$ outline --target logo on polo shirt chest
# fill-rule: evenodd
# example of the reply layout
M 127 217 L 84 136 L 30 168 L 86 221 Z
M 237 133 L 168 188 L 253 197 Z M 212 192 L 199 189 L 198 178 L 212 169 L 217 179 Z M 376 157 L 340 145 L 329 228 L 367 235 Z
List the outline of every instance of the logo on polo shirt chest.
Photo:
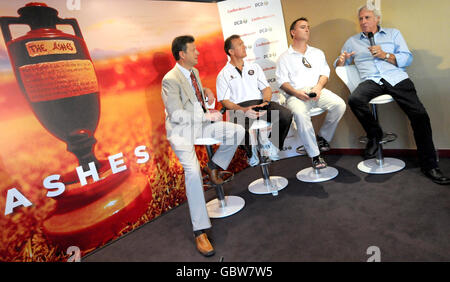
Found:
M 254 70 L 249 70 L 248 73 L 249 75 L 253 75 L 254 74 Z

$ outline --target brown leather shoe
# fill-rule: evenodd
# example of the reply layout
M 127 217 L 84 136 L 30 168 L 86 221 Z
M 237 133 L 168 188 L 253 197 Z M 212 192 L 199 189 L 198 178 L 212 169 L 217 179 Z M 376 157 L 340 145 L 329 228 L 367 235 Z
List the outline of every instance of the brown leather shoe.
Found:
M 204 169 L 204 170 L 209 176 L 210 181 L 215 184 L 218 185 L 223 184 L 224 182 L 224 180 L 220 177 L 218 173 L 218 169 L 210 169 L 207 165 Z
M 211 256 L 215 254 L 215 251 L 207 237 L 206 233 L 201 233 L 203 234 L 198 235 L 195 239 L 197 250 L 203 255 L 207 257 Z

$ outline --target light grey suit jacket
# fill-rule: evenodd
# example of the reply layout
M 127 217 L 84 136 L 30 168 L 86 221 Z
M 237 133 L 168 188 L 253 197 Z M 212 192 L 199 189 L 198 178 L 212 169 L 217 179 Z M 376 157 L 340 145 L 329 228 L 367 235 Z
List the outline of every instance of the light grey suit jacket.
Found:
M 206 118 L 200 103 L 189 80 L 185 77 L 179 68 L 176 66 L 166 74 L 162 81 L 162 97 L 166 111 L 166 124 L 167 138 L 184 169 L 185 173 L 185 181 L 186 191 L 191 219 L 194 231 L 210 228 L 211 224 L 207 211 L 204 193 L 202 175 L 194 147 L 194 140 L 198 137 L 213 137 L 223 141 L 212 157 L 211 161 L 219 166 L 223 169 L 226 169 L 230 163 L 238 146 L 244 138 L 245 132 L 243 127 L 233 123 L 219 121 L 212 123 Z M 202 93 L 202 98 L 205 102 L 202 86 L 199 77 L 198 72 L 194 67 L 193 71 Z
M 166 112 L 166 125 L 167 139 L 174 145 L 182 145 L 193 144 L 195 139 L 201 132 L 202 126 L 209 121 L 205 117 L 202 107 L 195 94 L 194 89 L 178 67 L 175 65 L 164 77 L 162 81 L 162 99 L 164 103 Z M 194 75 L 196 76 L 203 99 L 206 105 L 204 97 L 203 88 L 199 76 L 198 70 L 193 68 Z

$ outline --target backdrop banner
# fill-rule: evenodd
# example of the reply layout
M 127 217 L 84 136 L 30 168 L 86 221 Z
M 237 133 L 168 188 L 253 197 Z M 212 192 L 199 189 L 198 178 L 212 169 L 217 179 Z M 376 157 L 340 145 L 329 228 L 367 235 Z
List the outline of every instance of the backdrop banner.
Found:
M 277 59 L 284 51 L 288 49 L 284 19 L 280 0 L 227 0 L 229 1 L 218 2 L 218 6 L 223 35 L 226 38 L 234 34 L 239 35 L 244 42 L 247 48 L 247 57 L 243 60 L 246 62 L 254 62 L 261 66 L 271 87 L 273 92 L 273 96 L 272 100 L 284 103 L 284 97 L 280 93 L 282 90 L 277 87 L 275 72 Z M 281 158 L 297 156 L 296 148 L 301 145 L 295 126 L 291 126 L 283 148 L 280 153 Z
M 150 221 L 165 212 L 186 201 L 183 169 L 166 139 L 164 107 L 161 97 L 161 79 L 176 64 L 171 53 L 171 43 L 174 37 L 185 34 L 194 35 L 200 53 L 198 67 L 204 86 L 215 90 L 215 78 L 227 59 L 223 51 L 223 38 L 216 4 L 142 0 L 124 1 L 119 0 L 71 1 L 50 0 L 42 4 L 26 4 L 30 1 L 2 1 L 0 5 L 2 36 L 0 47 L 0 185 L 0 261 L 76 261 L 88 253 Z M 243 152 L 238 152 L 230 166 L 235 172 L 247 167 Z M 196 148 L 201 166 L 206 166 L 207 156 L 204 148 Z

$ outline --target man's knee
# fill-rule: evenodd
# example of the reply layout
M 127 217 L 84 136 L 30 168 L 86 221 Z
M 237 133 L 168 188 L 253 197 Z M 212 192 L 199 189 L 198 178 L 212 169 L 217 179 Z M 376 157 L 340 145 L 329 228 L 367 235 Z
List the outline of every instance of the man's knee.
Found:
M 242 125 L 238 124 L 226 123 L 225 126 L 227 126 L 226 129 L 226 140 L 225 145 L 235 145 L 241 144 L 243 139 L 244 139 L 246 132 L 245 128 Z
M 311 118 L 307 112 L 299 111 L 295 111 L 294 113 L 293 111 L 293 116 L 298 128 L 300 126 L 299 123 L 302 124 L 306 124 L 311 122 Z
M 362 97 L 360 95 L 356 94 L 351 94 L 348 99 L 348 103 L 351 108 L 357 107 L 363 105 L 367 104 L 366 103 Z
M 338 114 L 340 115 L 338 116 L 343 116 L 345 112 L 346 108 L 346 105 L 343 99 L 338 99 L 333 108 L 333 111 Z

